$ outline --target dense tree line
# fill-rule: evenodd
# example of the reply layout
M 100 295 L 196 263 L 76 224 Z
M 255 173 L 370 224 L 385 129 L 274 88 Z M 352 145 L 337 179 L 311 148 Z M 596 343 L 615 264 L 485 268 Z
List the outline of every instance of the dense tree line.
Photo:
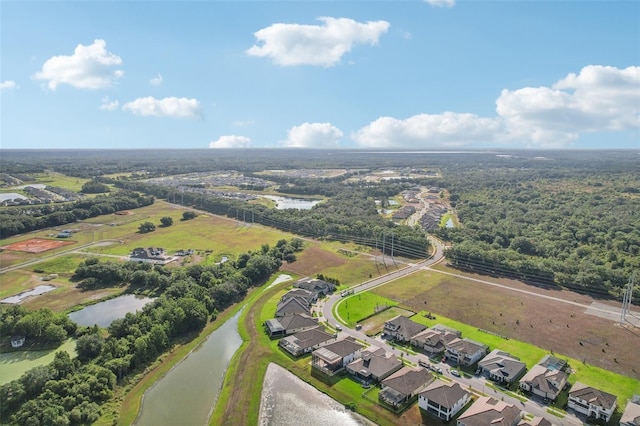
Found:
M 19 305 L 2 305 L 0 308 L 0 336 L 2 336 L 3 345 L 8 346 L 11 336 L 22 336 L 26 338 L 26 346 L 32 349 L 43 349 L 49 347 L 58 347 L 64 340 L 75 335 L 77 326 L 74 322 L 70 320 L 66 314 L 62 313 L 54 313 L 50 308 L 45 308 L 33 311 L 29 311 Z
M 124 318 L 113 321 L 106 336 L 97 328 L 85 328 L 76 345 L 77 359 L 71 360 L 66 352 L 58 352 L 50 365 L 31 369 L 19 379 L 0 386 L 0 423 L 15 425 L 81 425 L 94 423 L 100 415 L 100 405 L 111 397 L 117 381 L 139 371 L 168 349 L 176 339 L 201 331 L 209 321 L 216 318 L 217 312 L 243 299 L 249 288 L 263 284 L 281 265 L 283 261 L 295 261 L 295 253 L 303 249 L 302 239 L 279 240 L 273 248 L 265 244 L 258 250 L 241 254 L 237 259 L 214 265 L 194 265 L 171 270 L 146 264 L 100 262 L 94 258 L 86 259 L 76 270 L 74 278 L 83 282 L 91 281 L 107 286 L 119 285 L 144 286 L 148 289 L 154 289 L 161 295 L 136 313 L 128 313 Z M 11 319 L 23 311 L 13 307 L 9 312 L 3 310 L 2 326 L 14 331 L 23 319 Z M 31 315 L 23 312 L 21 318 Z
M 154 198 L 150 196 L 144 196 L 132 191 L 120 191 L 112 195 L 99 196 L 95 198 L 80 200 L 72 203 L 56 206 L 25 206 L 8 208 L 0 210 L 0 238 L 5 238 L 15 235 L 41 229 L 69 224 L 75 221 L 112 213 L 117 211 L 135 209 L 153 204 Z
M 107 185 L 96 180 L 93 180 L 86 182 L 82 185 L 81 192 L 87 194 L 96 194 L 110 192 L 110 187 Z
M 638 175 L 623 168 L 619 170 L 590 168 L 584 169 L 577 167 L 542 172 L 535 168 L 486 170 L 478 168 L 459 172 L 457 176 L 448 178 L 451 182 L 449 189 L 463 227 L 439 230 L 438 235 L 453 242 L 453 247 L 447 251 L 447 257 L 456 265 L 499 275 L 512 276 L 538 283 L 558 285 L 584 291 L 619 297 L 632 272 L 640 267 L 640 199 L 631 188 L 640 188 Z M 640 300 L 640 286 L 635 292 L 635 301 Z

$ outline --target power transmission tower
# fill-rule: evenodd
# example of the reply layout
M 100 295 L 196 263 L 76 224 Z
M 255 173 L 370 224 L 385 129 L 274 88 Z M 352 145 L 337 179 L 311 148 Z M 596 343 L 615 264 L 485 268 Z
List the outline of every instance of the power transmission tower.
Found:
M 626 320 L 626 316 L 629 312 L 631 303 L 633 288 L 634 288 L 637 271 L 634 271 L 631 276 L 623 294 L 623 300 L 620 321 L 621 326 Z

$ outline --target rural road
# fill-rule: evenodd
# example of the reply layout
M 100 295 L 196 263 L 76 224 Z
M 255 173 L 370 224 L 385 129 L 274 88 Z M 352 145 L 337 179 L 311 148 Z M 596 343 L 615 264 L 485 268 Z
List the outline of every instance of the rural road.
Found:
M 471 387 L 476 391 L 517 406 L 523 410 L 534 415 L 546 418 L 554 424 L 564 426 L 583 425 L 582 421 L 572 414 L 568 414 L 562 418 L 557 417 L 547 412 L 547 406 L 533 400 L 521 401 L 502 392 L 496 390 L 487 385 L 487 381 L 483 378 L 475 376 L 454 377 L 450 372 L 449 365 L 442 363 L 438 363 L 446 380 L 456 380 L 465 388 Z M 421 361 L 431 363 L 427 355 L 407 353 L 393 347 L 387 340 L 380 337 L 372 338 L 361 332 L 346 326 L 346 322 L 336 317 L 333 312 L 334 306 L 342 300 L 348 300 L 337 293 L 326 298 L 318 308 L 326 321 L 333 326 L 342 323 L 344 327 L 340 334 L 344 337 L 349 336 L 375 345 L 404 358 L 416 365 Z M 441 262 L 444 258 L 443 252 L 445 247 L 440 241 L 432 239 L 437 250 L 432 257 L 426 260 L 411 264 L 404 268 L 352 287 L 354 294 L 359 293 L 422 270 L 428 269 L 433 265 Z M 510 287 L 488 282 L 486 284 L 493 284 L 514 290 Z M 521 291 L 535 295 L 537 293 Z M 576 304 L 586 308 L 590 306 Z M 563 302 L 568 302 L 561 299 L 556 300 Z

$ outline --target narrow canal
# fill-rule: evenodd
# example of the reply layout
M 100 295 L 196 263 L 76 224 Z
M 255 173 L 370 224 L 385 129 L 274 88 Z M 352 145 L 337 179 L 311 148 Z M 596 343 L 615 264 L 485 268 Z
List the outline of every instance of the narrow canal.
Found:
M 240 347 L 242 340 L 237 331 L 239 312 L 210 335 L 203 344 L 197 348 L 159 380 L 145 393 L 136 425 L 143 426 L 207 425 L 211 412 L 217 401 L 227 367 L 236 350 Z

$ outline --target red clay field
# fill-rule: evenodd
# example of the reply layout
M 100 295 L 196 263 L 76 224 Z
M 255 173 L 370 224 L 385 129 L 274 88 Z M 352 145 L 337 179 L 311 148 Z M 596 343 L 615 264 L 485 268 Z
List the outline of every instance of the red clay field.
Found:
M 36 254 L 61 247 L 67 245 L 75 243 L 75 241 L 63 241 L 47 239 L 42 239 L 35 238 L 31 239 L 14 243 L 2 247 L 2 249 Z

